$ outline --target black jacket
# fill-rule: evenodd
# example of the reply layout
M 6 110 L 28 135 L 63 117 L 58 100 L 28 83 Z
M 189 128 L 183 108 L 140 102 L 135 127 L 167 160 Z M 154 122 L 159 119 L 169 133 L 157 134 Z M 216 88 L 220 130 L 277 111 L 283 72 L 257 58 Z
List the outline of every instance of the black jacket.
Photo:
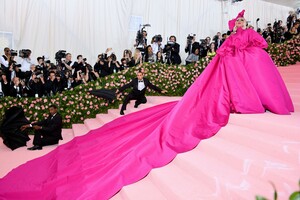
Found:
M 57 114 L 52 118 L 52 117 L 50 114 L 48 118 L 42 121 L 34 123 L 33 125 L 43 126 L 42 127 L 42 131 L 47 133 L 46 135 L 50 137 L 58 140 L 62 140 L 62 134 L 61 136 L 62 128 L 62 118 L 60 114 L 59 113 L 55 113 Z
M 138 88 L 138 78 L 133 78 L 131 82 L 125 85 L 118 90 L 121 92 L 122 92 L 128 88 L 132 88 L 132 91 L 130 93 L 135 96 L 144 96 L 147 89 L 149 86 L 149 88 L 161 93 L 162 90 L 158 87 L 152 84 L 147 78 L 143 78 L 144 83 L 145 87 L 143 90 L 139 91 Z
M 172 45 L 167 44 L 164 49 L 163 52 L 167 54 L 170 53 L 170 59 L 167 59 L 167 64 L 181 64 L 181 58 L 179 54 L 180 50 L 180 45 L 177 43 L 176 43 Z M 167 58 L 167 55 L 166 56 Z

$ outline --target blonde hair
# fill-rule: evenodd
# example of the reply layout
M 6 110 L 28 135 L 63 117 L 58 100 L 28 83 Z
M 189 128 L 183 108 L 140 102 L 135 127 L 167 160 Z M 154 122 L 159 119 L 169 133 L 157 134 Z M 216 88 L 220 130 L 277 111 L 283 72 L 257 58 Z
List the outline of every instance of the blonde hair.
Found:
M 246 19 L 243 17 L 239 17 L 237 20 L 241 18 L 244 19 L 244 23 L 242 29 L 246 29 L 247 27 Z M 237 29 L 236 24 L 233 29 L 233 32 L 236 32 Z

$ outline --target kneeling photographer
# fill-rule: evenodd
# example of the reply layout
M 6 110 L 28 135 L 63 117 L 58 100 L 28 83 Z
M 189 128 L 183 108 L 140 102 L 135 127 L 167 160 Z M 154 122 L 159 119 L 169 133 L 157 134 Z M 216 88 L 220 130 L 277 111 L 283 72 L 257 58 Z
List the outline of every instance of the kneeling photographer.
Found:
M 180 46 L 177 42 L 176 44 L 176 37 L 174 36 L 170 36 L 168 43 L 166 44 L 164 50 L 163 48 L 163 53 L 167 54 L 166 55 L 165 59 L 166 59 L 167 64 L 181 64 L 181 58 L 179 54 L 180 50 Z

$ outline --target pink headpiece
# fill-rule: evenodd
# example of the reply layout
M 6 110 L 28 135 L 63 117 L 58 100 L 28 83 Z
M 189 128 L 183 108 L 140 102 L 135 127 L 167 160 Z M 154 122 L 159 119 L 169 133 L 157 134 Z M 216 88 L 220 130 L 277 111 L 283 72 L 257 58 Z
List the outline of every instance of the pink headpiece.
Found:
M 237 17 L 233 19 L 228 22 L 229 28 L 231 31 L 234 29 L 236 20 L 239 18 L 244 17 L 244 14 L 245 10 L 242 10 L 238 15 Z

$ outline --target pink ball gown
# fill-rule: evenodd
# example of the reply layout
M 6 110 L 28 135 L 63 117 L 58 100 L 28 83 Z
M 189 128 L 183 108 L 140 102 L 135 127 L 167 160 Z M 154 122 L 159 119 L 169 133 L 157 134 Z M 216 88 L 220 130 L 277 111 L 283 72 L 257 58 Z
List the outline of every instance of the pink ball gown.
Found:
M 163 166 L 169 163 L 179 153 L 193 149 L 201 140 L 211 137 L 223 126 L 227 124 L 230 112 L 243 113 L 262 113 L 268 110 L 277 114 L 290 114 L 293 110 L 293 105 L 284 83 L 274 64 L 263 48 L 267 47 L 265 40 L 252 29 L 238 29 L 236 33 L 229 37 L 218 51 L 215 57 L 186 93 L 180 101 L 163 104 L 132 114 L 121 117 L 83 136 L 75 138 L 67 144 L 59 146 L 53 151 L 46 155 L 28 162 L 13 170 L 0 180 L 0 199 L 108 199 L 125 185 L 132 183 L 146 176 L 152 168 Z

